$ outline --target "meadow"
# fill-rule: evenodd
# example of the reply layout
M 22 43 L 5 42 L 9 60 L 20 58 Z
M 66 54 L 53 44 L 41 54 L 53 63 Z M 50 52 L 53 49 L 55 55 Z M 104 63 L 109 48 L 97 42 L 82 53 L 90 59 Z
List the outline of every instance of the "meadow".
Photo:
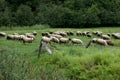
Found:
M 118 39 L 111 38 L 115 45 L 113 46 L 106 46 L 106 47 L 98 45 L 93 44 L 88 48 L 86 48 L 80 45 L 74 45 L 70 43 L 68 44 L 63 44 L 51 43 L 51 45 L 48 44 L 49 48 L 52 50 L 53 54 L 49 55 L 43 48 L 41 53 L 40 58 L 37 58 L 37 50 L 39 46 L 40 40 L 42 36 L 41 35 L 42 32 L 46 32 L 53 31 L 51 32 L 60 31 L 71 31 L 75 33 L 77 32 L 75 31 L 96 31 L 98 30 L 103 32 L 104 34 L 109 33 L 114 33 L 120 32 L 120 27 L 115 27 L 95 28 L 85 28 L 80 29 L 66 28 L 41 28 L 37 27 L 35 28 L 17 28 L 7 29 L 1 28 L 0 31 L 5 32 L 8 34 L 12 34 L 16 32 L 20 34 L 22 34 L 28 32 L 36 31 L 38 33 L 34 42 L 32 43 L 23 44 L 22 42 L 18 41 L 6 40 L 6 38 L 2 37 L 0 37 L 0 60 L 1 60 L 0 64 L 5 66 L 0 67 L 0 79 L 3 80 L 120 80 L 120 40 Z M 98 36 L 92 36 L 92 38 L 85 37 L 81 36 L 76 36 L 74 33 L 74 36 L 68 36 L 71 38 L 77 38 L 81 39 L 84 43 L 86 45 L 93 38 Z M 9 73 L 4 73 L 4 71 L 8 72 Z M 10 76 L 5 76 L 6 74 Z M 14 69 L 10 69 L 13 68 L 14 66 Z

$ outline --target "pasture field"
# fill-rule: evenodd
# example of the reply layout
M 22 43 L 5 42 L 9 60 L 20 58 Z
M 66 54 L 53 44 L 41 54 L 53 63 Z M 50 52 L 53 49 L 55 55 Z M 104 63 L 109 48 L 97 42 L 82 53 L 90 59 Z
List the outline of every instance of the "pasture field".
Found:
M 88 48 L 86 48 L 80 45 L 73 45 L 72 43 L 64 44 L 60 44 L 54 43 L 48 44 L 53 53 L 54 54 L 50 55 L 44 50 L 43 49 L 39 59 L 37 57 L 37 50 L 39 46 L 40 40 L 42 36 L 41 35 L 42 32 L 46 32 L 53 31 L 51 32 L 60 31 L 70 31 L 74 32 L 74 36 L 68 36 L 66 37 L 73 38 L 77 38 L 81 39 L 84 43 L 84 45 L 88 45 L 86 44 L 93 38 L 98 36 L 92 36 L 92 38 L 85 37 L 81 36 L 77 36 L 75 35 L 76 31 L 96 31 L 98 30 L 103 32 L 104 34 L 109 33 L 115 33 L 119 32 L 120 34 L 120 27 L 113 27 L 107 28 L 108 27 L 105 28 L 97 28 L 77 29 L 73 29 L 67 28 L 63 29 L 57 28 L 59 29 L 53 28 L 49 28 L 43 29 L 45 28 L 39 29 L 21 29 L 23 28 L 20 29 L 4 30 L 5 29 L 1 30 L 0 31 L 5 32 L 8 34 L 12 34 L 16 32 L 20 34 L 22 34 L 28 32 L 36 31 L 38 33 L 34 42 L 32 43 L 23 44 L 22 42 L 18 41 L 6 40 L 6 38 L 2 37 L 0 37 L 0 51 L 8 53 L 6 56 L 12 53 L 13 53 L 13 58 L 14 58 L 14 54 L 18 54 L 18 55 L 15 59 L 16 61 L 20 56 L 20 59 L 26 61 L 28 64 L 25 65 L 29 68 L 28 73 L 25 74 L 25 75 L 30 77 L 24 78 L 24 80 L 120 80 L 120 40 L 112 38 L 111 39 L 114 43 L 116 45 L 112 46 L 108 46 L 104 47 L 99 45 L 91 44 L 92 45 Z M 23 79 L 24 76 L 20 76 L 16 74 L 17 73 L 12 71 L 11 73 L 15 73 L 16 75 L 19 79 L 17 80 Z M 2 70 L 2 67 L 0 67 L 0 70 Z M 18 69 L 21 69 L 21 67 L 18 67 Z M 17 67 L 15 67 L 18 72 Z M 0 73 L 0 77 L 1 79 L 1 75 Z M 0 58 L 2 58 L 1 55 Z M 16 76 L 14 75 L 13 75 L 14 77 Z M 11 80 L 13 79 L 12 77 Z

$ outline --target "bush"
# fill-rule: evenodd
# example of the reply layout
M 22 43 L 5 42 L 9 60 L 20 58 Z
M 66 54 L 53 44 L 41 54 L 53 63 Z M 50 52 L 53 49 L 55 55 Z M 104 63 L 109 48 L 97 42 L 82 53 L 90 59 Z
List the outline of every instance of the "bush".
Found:
M 28 80 L 32 79 L 29 77 L 31 73 L 30 72 L 30 66 L 27 61 L 26 61 L 21 57 L 24 57 L 15 53 L 12 53 L 12 52 L 5 49 L 1 49 L 0 52 L 0 79 L 3 80 Z

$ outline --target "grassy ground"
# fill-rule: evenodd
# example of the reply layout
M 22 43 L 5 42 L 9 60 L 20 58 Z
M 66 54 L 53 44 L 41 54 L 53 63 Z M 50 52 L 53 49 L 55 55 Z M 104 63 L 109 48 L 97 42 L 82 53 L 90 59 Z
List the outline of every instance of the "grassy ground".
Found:
M 16 41 L 9 41 L 5 39 L 7 38 L 0 38 L 0 48 L 10 50 L 16 54 L 19 54 L 24 55 L 24 59 L 29 62 L 32 66 L 31 74 L 32 75 L 30 79 L 35 80 L 78 80 L 109 80 L 107 79 L 114 80 L 120 80 L 120 76 L 119 78 L 120 72 L 120 40 L 116 40 L 112 38 L 112 39 L 115 44 L 115 46 L 110 46 L 104 47 L 97 45 L 92 44 L 88 49 L 87 47 L 87 49 L 82 46 L 76 45 L 72 45 L 71 43 L 67 44 L 59 44 L 53 43 L 50 45 L 49 46 L 53 52 L 53 53 L 54 54 L 50 55 L 44 50 L 42 50 L 42 53 L 39 59 L 37 58 L 37 54 L 36 49 L 38 49 L 39 44 L 41 37 L 41 33 L 43 32 L 64 30 L 62 31 L 73 31 L 74 33 L 79 30 L 82 31 L 94 31 L 99 30 L 105 33 L 119 32 L 120 28 L 119 27 L 109 28 L 105 27 L 107 28 L 99 28 L 75 29 L 64 29 L 38 28 L 32 28 L 28 29 L 26 28 L 22 29 L 22 28 L 17 29 L 17 28 L 10 30 L 9 30 L 2 29 L 2 31 L 8 33 L 6 34 L 11 34 L 16 32 L 21 34 L 26 32 L 30 32 L 34 31 L 34 30 L 38 32 L 38 36 L 37 34 L 36 39 L 33 43 L 24 45 L 22 42 Z M 70 38 L 80 38 L 85 44 L 86 45 L 91 39 L 92 38 L 82 37 L 78 37 L 74 35 L 75 36 L 70 36 Z M 95 37 L 97 36 L 92 36 Z

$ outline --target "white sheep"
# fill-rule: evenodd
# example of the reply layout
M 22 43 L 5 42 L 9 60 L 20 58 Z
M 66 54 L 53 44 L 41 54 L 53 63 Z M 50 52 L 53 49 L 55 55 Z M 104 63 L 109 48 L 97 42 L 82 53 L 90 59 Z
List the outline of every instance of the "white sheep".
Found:
M 29 38 L 33 38 L 35 41 L 35 36 L 31 34 L 27 34 L 29 35 L 25 35 Z
M 114 43 L 110 40 L 106 40 L 107 44 L 113 46 L 114 46 Z
M 40 35 L 44 36 L 48 36 L 49 34 L 49 32 L 44 32 Z
M 112 33 L 112 36 L 116 39 L 120 39 L 120 33 Z
M 7 40 L 14 40 L 14 35 L 9 34 L 8 36 L 7 34 Z
M 52 39 L 53 38 L 49 37 L 43 36 L 41 39 L 43 42 L 50 43 Z
M 79 39 L 74 38 L 70 40 L 73 42 L 71 43 L 76 44 L 82 44 L 83 46 L 83 41 Z
M 60 43 L 67 43 L 71 40 L 68 38 L 60 38 L 59 41 L 60 39 Z
M 69 37 L 70 36 L 74 35 L 74 33 L 70 31 L 66 31 L 66 33 Z
M 51 37 L 53 42 L 58 43 L 59 43 L 59 39 L 55 37 Z
M 20 40 L 21 36 L 20 38 L 20 35 L 16 34 L 15 36 L 14 34 L 14 39 L 16 40 Z
M 102 38 L 106 40 L 109 40 L 110 38 L 110 36 L 106 35 L 101 35 Z
M 77 31 L 76 34 L 78 36 L 82 35 L 82 32 L 81 31 Z
M 6 33 L 4 32 L 0 32 L 0 37 L 5 37 L 6 35 Z
M 106 41 L 107 40 L 96 38 L 95 37 L 92 41 L 92 42 L 100 45 L 107 46 L 108 45 Z
M 34 39 L 33 38 L 23 37 L 23 43 L 32 43 Z
M 38 32 L 34 31 L 31 33 L 35 36 L 38 34 L 36 33 Z

